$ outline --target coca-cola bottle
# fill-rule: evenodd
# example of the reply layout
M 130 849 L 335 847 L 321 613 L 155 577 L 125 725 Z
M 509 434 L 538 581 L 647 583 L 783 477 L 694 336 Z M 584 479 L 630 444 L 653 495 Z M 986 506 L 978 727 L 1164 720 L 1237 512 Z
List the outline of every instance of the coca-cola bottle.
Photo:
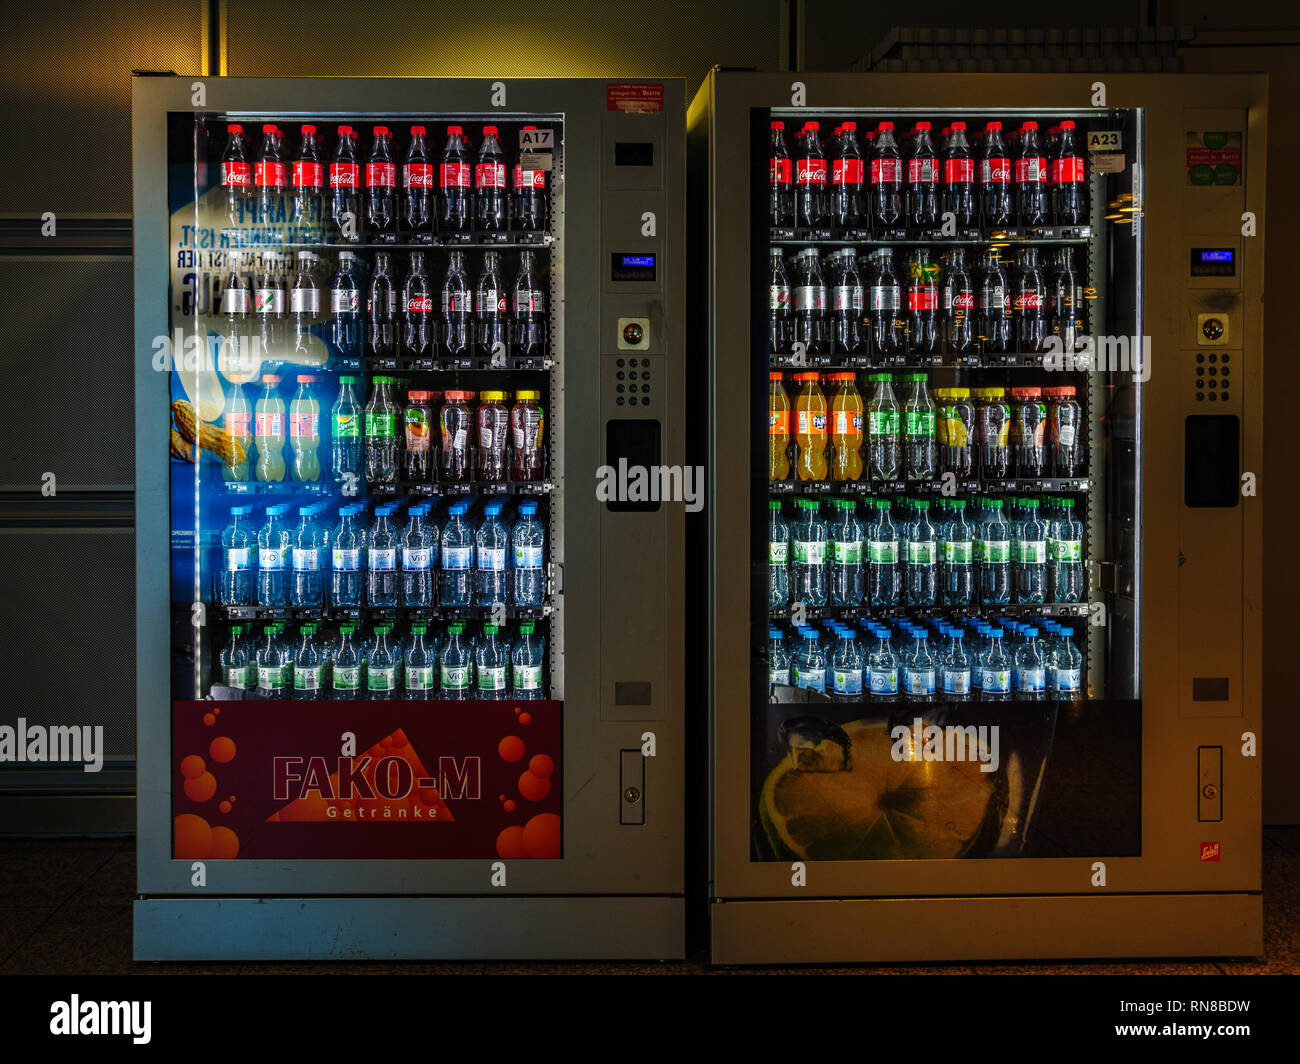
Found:
M 1049 224 L 1050 218 L 1048 205 L 1046 160 L 1039 144 L 1036 121 L 1025 121 L 1021 128 L 1014 171 L 1017 222 L 1020 227 L 1031 227 Z
M 769 320 L 769 354 L 788 353 L 792 342 L 793 330 L 790 283 L 786 273 L 780 247 L 771 247 L 770 253 Z
M 329 166 L 329 183 L 330 187 L 329 216 L 334 239 L 346 242 L 354 242 L 360 239 L 361 217 L 359 194 L 361 182 L 355 131 L 351 126 L 342 125 L 338 127 L 338 141 L 334 157 Z
M 1037 261 L 1037 249 L 1032 246 L 1019 249 L 1012 305 L 1013 325 L 1017 343 L 1021 352 L 1034 352 L 1042 350 L 1048 331 L 1046 315 L 1046 293 L 1043 277 Z
M 330 316 L 327 326 L 327 335 L 330 345 L 337 354 L 349 360 L 359 357 L 361 350 L 361 299 L 355 253 L 345 250 L 339 252 L 337 272 L 331 282 L 330 293 Z
M 425 271 L 424 252 L 411 252 L 409 270 L 402 286 L 402 313 L 401 330 L 403 354 L 409 357 L 425 358 L 431 356 L 435 332 L 430 279 Z
M 999 250 L 991 249 L 986 252 L 980 277 L 979 315 L 977 325 L 982 351 L 1001 353 L 1012 350 L 1012 336 L 1010 298 L 1006 276 L 1001 266 Z
M 826 158 L 820 142 L 819 123 L 809 121 L 800 139 L 795 180 L 795 210 L 797 227 L 816 228 L 824 223 L 827 212 L 827 167 Z
M 858 228 L 864 216 L 863 193 L 865 176 L 862 152 L 857 140 L 857 122 L 844 122 L 838 141 L 832 169 L 831 213 L 833 224 L 841 228 Z
M 460 126 L 449 126 L 448 137 L 440 165 L 439 225 L 446 232 L 466 232 L 471 228 L 473 215 L 472 204 L 472 167 L 469 156 L 469 146 Z
M 903 211 L 901 190 L 902 174 L 901 154 L 893 134 L 893 122 L 880 122 L 873 137 L 874 151 L 870 166 L 870 213 L 877 236 L 900 225 Z
M 940 350 L 938 274 L 937 265 L 931 260 L 929 248 L 914 248 L 909 252 L 906 320 L 910 351 L 922 353 L 933 353 Z
M 914 235 L 924 235 L 938 226 L 939 207 L 938 190 L 938 160 L 930 137 L 930 122 L 918 122 L 908 153 L 907 164 L 907 224 Z
M 422 125 L 413 125 L 410 130 L 411 136 L 404 162 L 403 177 L 402 216 L 408 239 L 422 240 L 430 238 L 433 223 L 435 187 L 433 165 L 430 161 L 426 139 L 426 127 Z
M 480 355 L 492 359 L 505 359 L 509 346 L 509 320 L 507 299 L 501 275 L 500 253 L 488 250 L 483 257 L 483 264 L 475 294 L 476 339 Z
M 829 351 L 826 317 L 827 293 L 821 271 L 819 255 L 816 248 L 805 248 L 796 255 L 796 281 L 793 300 L 794 342 L 804 344 L 807 354 L 820 354 Z
M 390 252 L 378 251 L 375 256 L 375 264 L 367 294 L 366 311 L 365 352 L 368 356 L 383 357 L 392 357 L 395 353 L 397 327 L 396 320 L 396 288 L 391 271 Z
M 1001 123 L 997 121 L 990 121 L 985 125 L 984 138 L 980 153 L 979 186 L 981 223 L 985 229 L 995 229 L 1006 228 L 1013 224 L 1014 212 L 1011 191 L 1011 165 L 1009 155 L 1004 142 Z
M 512 304 L 511 341 L 514 355 L 527 358 L 541 358 L 545 356 L 548 345 L 548 326 L 546 308 L 546 295 L 538 276 L 535 253 L 525 249 L 520 254 L 520 267 L 515 280 Z
M 1072 249 L 1066 247 L 1059 247 L 1049 288 L 1049 310 L 1052 335 L 1058 337 L 1063 352 L 1074 352 L 1083 333 L 1083 295 L 1078 276 L 1074 270 Z
M 776 227 L 787 227 L 793 225 L 794 213 L 794 201 L 792 163 L 785 139 L 784 121 L 771 121 L 770 128 L 769 168 L 769 225 Z
M 473 336 L 473 302 L 470 285 L 464 262 L 464 252 L 453 250 L 450 254 L 450 261 L 442 289 L 442 351 L 451 358 L 464 359 L 472 356 Z
M 298 157 L 291 165 L 292 218 L 298 225 L 319 229 L 323 224 L 322 204 L 325 172 L 320 156 L 319 144 L 315 125 L 308 124 L 301 126 L 301 144 Z
M 945 142 L 943 166 L 942 211 L 954 215 L 956 227 L 960 230 L 969 230 L 977 225 L 978 211 L 974 189 L 974 163 L 969 145 L 966 138 L 966 126 L 964 122 L 958 121 L 953 123 Z
M 548 189 L 547 182 L 548 172 L 544 169 L 524 168 L 521 150 L 521 158 L 515 163 L 513 176 L 514 202 L 512 210 L 516 228 L 529 232 L 544 232 L 548 226 Z M 537 126 L 524 125 L 524 132 L 536 132 Z
M 238 227 L 244 223 L 244 199 L 252 189 L 252 171 L 248 158 L 248 148 L 244 139 L 242 125 L 233 123 L 227 127 L 228 137 L 222 156 L 221 174 L 226 206 L 226 219 L 229 226 Z
M 902 306 L 900 287 L 893 260 L 892 248 L 885 247 L 877 250 L 873 255 L 873 268 L 869 283 L 867 304 L 873 352 L 884 354 L 900 353 L 905 347 L 906 325 L 900 315 Z
M 941 308 L 943 319 L 943 340 L 947 351 L 955 353 L 973 353 L 977 347 L 976 314 L 974 284 L 965 259 L 965 249 L 957 245 L 950 250 L 941 285 Z
M 1088 201 L 1084 155 L 1079 145 L 1074 121 L 1066 120 L 1061 123 L 1059 140 L 1051 157 L 1050 170 L 1050 186 L 1052 214 L 1055 224 L 1063 226 L 1075 226 L 1087 224 L 1088 216 Z
M 504 152 L 500 143 L 497 126 L 485 126 L 475 169 L 475 196 L 477 225 L 479 230 L 485 232 L 503 232 L 509 228 L 509 209 Z
M 831 257 L 833 280 L 831 307 L 834 347 L 837 352 L 853 354 L 863 351 L 867 343 L 863 323 L 865 292 L 856 264 L 856 254 L 852 248 L 844 248 L 834 253 Z
M 396 223 L 396 167 L 392 155 L 390 131 L 387 126 L 376 126 L 373 130 L 373 139 L 371 152 L 365 168 L 366 206 L 366 222 L 370 239 L 387 242 L 395 239 Z
M 254 168 L 254 184 L 258 205 L 258 218 L 264 224 L 276 224 L 284 219 L 284 197 L 287 184 L 286 168 L 281 158 L 277 126 L 265 124 L 262 128 L 263 140 Z

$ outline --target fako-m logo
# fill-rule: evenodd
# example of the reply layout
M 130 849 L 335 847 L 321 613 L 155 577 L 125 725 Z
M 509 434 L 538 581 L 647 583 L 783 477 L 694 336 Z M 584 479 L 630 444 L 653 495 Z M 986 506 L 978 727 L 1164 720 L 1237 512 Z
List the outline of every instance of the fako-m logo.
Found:
M 1220 841 L 1200 842 L 1200 860 L 1203 862 L 1220 862 Z
M 376 758 L 364 755 L 356 758 L 343 757 L 331 758 L 274 757 L 273 762 L 274 800 L 286 802 L 312 797 L 322 798 L 327 801 L 378 800 L 392 801 L 407 798 L 417 790 L 433 788 L 445 799 L 479 799 L 481 794 L 481 759 L 473 754 L 458 761 L 454 756 L 439 757 L 438 775 L 419 779 L 410 761 L 404 757 L 393 755 Z

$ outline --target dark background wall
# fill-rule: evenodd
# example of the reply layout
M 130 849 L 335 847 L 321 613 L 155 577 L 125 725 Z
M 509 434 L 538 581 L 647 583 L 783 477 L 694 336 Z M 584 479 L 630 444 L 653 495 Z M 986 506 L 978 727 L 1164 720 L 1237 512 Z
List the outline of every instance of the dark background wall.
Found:
M 685 77 L 689 94 L 714 64 L 765 69 L 848 70 L 895 26 L 974 29 L 1091 26 L 1133 31 L 1156 26 L 1192 26 L 1199 46 L 1185 51 L 1184 69 L 1274 72 L 1270 129 L 1272 190 L 1295 173 L 1288 126 L 1300 86 L 1292 70 L 1300 53 L 1300 18 L 1288 5 L 1219 3 L 1208 0 L 1100 0 L 1085 6 L 1009 0 L 996 5 L 944 0 L 915 5 L 848 4 L 834 0 L 664 0 L 639 7 L 622 0 L 557 0 L 544 4 L 500 6 L 284 0 L 268 20 L 266 5 L 249 0 L 144 0 L 113 6 L 68 0 L 28 7 L 0 47 L 0 134 L 11 149 L 0 155 L 0 281 L 12 307 L 0 322 L 0 394 L 7 396 L 7 444 L 0 452 L 0 609 L 11 671 L 2 717 L 104 723 L 113 770 L 92 781 L 82 774 L 0 768 L 0 830 L 93 830 L 131 823 L 134 697 L 132 481 L 130 72 L 138 69 L 182 74 L 520 77 L 636 74 Z M 1300 822 L 1300 788 L 1288 766 L 1300 751 L 1300 715 L 1292 711 L 1285 636 L 1276 623 L 1266 637 L 1266 819 Z M 1282 300 L 1268 307 L 1268 454 L 1288 454 L 1283 426 L 1298 380 Z M 1275 209 L 1269 235 L 1270 292 L 1292 289 L 1299 220 Z M 1283 487 L 1263 480 L 1267 557 L 1280 557 L 1297 515 Z M 1294 594 L 1293 580 L 1275 567 L 1264 607 L 1268 619 L 1282 620 Z M 49 210 L 59 218 L 56 238 L 39 236 L 39 216 Z M 120 800 L 78 801 L 67 796 L 86 786 Z M 39 493 L 46 470 L 58 476 L 55 498 Z

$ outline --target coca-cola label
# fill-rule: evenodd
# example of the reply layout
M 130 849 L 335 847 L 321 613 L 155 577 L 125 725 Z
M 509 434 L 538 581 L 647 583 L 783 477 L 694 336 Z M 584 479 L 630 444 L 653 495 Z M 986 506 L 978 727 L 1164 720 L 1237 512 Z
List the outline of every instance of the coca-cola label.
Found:
M 432 297 L 428 295 L 412 295 L 407 302 L 407 311 L 411 314 L 423 314 L 432 313 L 433 309 Z
M 1054 184 L 1083 182 L 1085 178 L 1085 172 L 1084 159 L 1080 157 L 1068 157 L 1052 160 L 1050 179 Z
M 790 158 L 774 157 L 769 159 L 769 177 L 770 183 L 789 187 L 792 181 L 792 162 Z
M 796 178 L 796 183 L 800 185 L 814 185 L 825 186 L 827 179 L 827 165 L 825 159 L 813 158 L 804 158 L 799 160 Z
M 791 303 L 791 292 L 789 286 L 773 285 L 769 287 L 769 310 L 788 310 Z
M 228 161 L 222 163 L 222 182 L 223 186 L 248 187 L 251 183 L 251 167 L 246 161 Z
M 406 188 L 434 188 L 433 165 L 429 163 L 405 163 L 404 168 L 404 184 Z
M 969 158 L 951 158 L 944 161 L 944 183 L 949 184 L 971 183 L 973 179 L 973 160 Z
M 1047 178 L 1045 161 L 1044 157 L 1036 156 L 1017 159 L 1015 163 L 1015 180 L 1018 184 L 1038 182 L 1045 182 Z
M 312 161 L 295 161 L 292 165 L 292 175 L 293 185 L 298 188 L 306 188 L 321 189 L 324 184 L 324 167 L 320 162 Z
M 951 303 L 951 309 L 970 311 L 974 309 L 975 305 L 975 297 L 973 291 L 963 291 L 955 292 L 950 289 L 946 291 Z
M 516 190 L 528 188 L 537 189 L 546 189 L 546 171 L 537 169 L 525 169 L 520 163 L 516 163 L 513 169 L 513 183 Z
M 1035 292 L 1022 292 L 1017 294 L 1014 304 L 1014 309 L 1021 312 L 1041 309 L 1042 303 L 1042 299 L 1039 293 Z
M 366 163 L 366 181 L 367 187 L 393 188 L 396 184 L 396 165 L 391 162 L 380 161 Z
M 258 161 L 255 166 L 255 184 L 259 187 L 283 188 L 286 184 L 286 171 L 283 163 L 276 161 Z
M 827 294 L 824 286 L 800 285 L 793 288 L 794 300 L 794 308 L 796 312 L 805 311 L 826 310 Z
M 907 311 L 926 311 L 938 309 L 938 290 L 936 286 L 930 285 L 910 285 L 908 289 L 907 304 Z
M 837 185 L 862 185 L 864 178 L 864 167 L 863 160 L 856 158 L 835 159 L 832 165 L 832 184 Z
M 872 159 L 870 167 L 870 180 L 873 185 L 885 183 L 898 183 L 901 179 L 901 160 L 897 158 Z
M 515 314 L 531 314 L 540 315 L 545 313 L 546 303 L 545 293 L 540 290 L 520 290 L 515 292 Z
M 937 160 L 931 157 L 908 159 L 907 174 L 908 184 L 916 184 L 933 183 L 937 181 Z
M 874 311 L 893 311 L 898 309 L 900 298 L 899 288 L 895 285 L 888 286 L 872 285 L 869 290 L 869 301 L 870 309 Z
M 479 162 L 475 169 L 475 180 L 477 188 L 505 188 L 505 167 L 504 163 L 488 162 Z
M 358 188 L 360 184 L 360 165 L 352 162 L 332 162 L 329 167 L 329 179 L 331 188 Z
M 360 295 L 359 291 L 355 289 L 331 289 L 331 310 L 335 315 L 344 313 L 353 314 L 357 313 L 359 309 Z
M 292 312 L 315 313 L 319 312 L 320 304 L 320 291 L 315 288 L 296 288 L 291 292 L 290 307 Z
M 980 165 L 980 180 L 981 184 L 1002 183 L 1009 183 L 1011 174 L 1010 159 L 1003 157 L 982 159 Z
M 838 285 L 833 287 L 833 309 L 837 311 L 862 311 L 864 300 L 863 290 L 860 285 Z
M 441 187 L 446 188 L 471 188 L 472 178 L 471 165 L 466 162 L 442 162 L 439 168 L 439 176 Z

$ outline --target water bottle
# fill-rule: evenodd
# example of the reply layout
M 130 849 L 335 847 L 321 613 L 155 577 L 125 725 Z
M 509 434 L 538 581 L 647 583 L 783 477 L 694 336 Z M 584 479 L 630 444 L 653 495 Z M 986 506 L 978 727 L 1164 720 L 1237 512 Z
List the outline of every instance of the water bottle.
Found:
M 819 514 L 819 504 L 815 499 L 796 499 L 796 518 L 790 529 L 793 546 L 792 574 L 794 583 L 793 595 L 795 600 L 811 606 L 824 606 L 827 601 L 827 578 L 826 571 L 827 529 Z
M 348 359 L 359 359 L 362 352 L 362 316 L 360 283 L 356 258 L 353 252 L 344 250 L 339 253 L 337 270 L 331 282 L 330 291 L 330 307 L 331 317 L 327 327 L 327 338 L 334 355 Z
M 398 595 L 398 581 L 397 558 L 399 538 L 390 521 L 395 509 L 395 504 L 386 504 L 376 508 L 375 519 L 366 542 L 367 550 L 367 604 L 374 607 L 388 607 L 397 605 Z
M 332 605 L 338 607 L 357 607 L 361 605 L 365 566 L 365 536 L 356 526 L 355 519 L 362 508 L 359 504 L 349 504 L 341 508 L 339 523 L 331 537 L 330 548 L 331 565 L 329 598 Z
M 1051 698 L 1059 700 L 1074 700 L 1081 697 L 1082 655 L 1072 642 L 1073 630 L 1063 625 L 1059 629 L 1059 639 L 1049 661 Z
M 861 702 L 863 695 L 863 663 L 853 629 L 839 626 L 835 631 L 839 641 L 835 648 L 830 662 L 831 680 L 831 696 L 835 701 L 850 702 Z
M 526 500 L 518 506 L 518 518 L 510 537 L 513 549 L 513 592 L 515 605 L 523 607 L 543 606 L 546 594 L 545 561 L 545 529 L 536 516 L 538 507 L 536 500 Z
M 467 607 L 473 603 L 473 591 L 472 582 L 474 554 L 474 540 L 473 531 L 465 518 L 469 505 L 468 501 L 460 500 L 451 505 L 447 522 L 442 532 L 441 547 L 441 568 L 439 574 L 439 601 L 442 606 Z
M 401 537 L 401 603 L 408 607 L 425 607 L 433 605 L 433 578 L 438 556 L 438 532 L 436 523 L 426 521 L 431 509 L 432 503 L 424 502 L 412 506 L 408 512 L 408 524 Z
M 289 570 L 291 543 L 291 530 L 282 519 L 290 507 L 287 503 L 274 505 L 266 509 L 267 521 L 258 534 L 258 605 L 276 607 L 289 605 Z
M 257 574 L 256 533 L 250 526 L 249 516 L 252 512 L 252 506 L 238 506 L 231 509 L 231 521 L 221 535 L 223 562 L 219 578 L 218 597 L 222 605 L 253 605 L 255 600 Z
M 792 663 L 792 678 L 794 687 L 825 693 L 825 657 L 820 644 L 818 630 L 808 626 L 796 626 L 796 633 L 802 641 Z
M 321 533 L 315 523 L 315 506 L 298 507 L 299 523 L 293 534 L 291 554 L 292 564 L 292 574 L 290 580 L 290 603 L 296 607 L 319 607 L 323 601 L 322 552 Z
M 1016 591 L 1016 601 L 1024 603 L 1041 603 L 1046 600 L 1047 582 L 1047 554 L 1046 527 L 1038 517 L 1039 499 L 1026 499 L 1021 501 L 1026 510 L 1026 518 L 1017 526 Z
M 992 627 L 987 630 L 987 644 L 981 656 L 980 697 L 982 701 L 1002 702 L 1011 700 L 1011 679 L 1012 663 L 1003 646 L 1003 628 Z
M 247 647 L 243 637 L 244 625 L 232 625 L 229 640 L 222 648 L 219 654 L 219 682 L 230 689 L 247 690 L 254 684 L 254 674 L 251 670 Z
M 988 502 L 989 518 L 980 529 L 976 544 L 979 559 L 980 589 L 981 602 L 985 604 L 1009 603 L 1011 590 L 1011 530 L 1002 515 L 1002 499 L 993 499 Z
M 448 625 L 446 642 L 441 651 L 440 660 L 441 673 L 439 697 L 445 700 L 469 700 L 471 696 L 474 663 L 472 649 L 464 633 L 465 625 L 462 621 Z
M 899 691 L 899 663 L 898 658 L 891 644 L 889 630 L 883 626 L 876 625 L 871 630 L 877 641 L 875 648 L 869 656 L 869 684 L 872 700 L 880 702 L 897 702 Z
M 1023 632 L 1024 640 L 1015 650 L 1015 691 L 1017 699 L 1027 701 L 1041 701 L 1047 698 L 1047 681 L 1045 660 L 1038 639 L 1038 630 L 1033 627 L 1026 627 Z
M 951 503 L 951 518 L 947 526 L 944 548 L 944 604 L 950 606 L 967 606 L 975 601 L 975 573 L 973 561 L 973 530 L 966 520 L 966 500 L 956 500 Z
M 834 512 L 829 531 L 829 547 L 832 602 L 836 605 L 862 605 L 865 585 L 865 573 L 863 562 L 864 530 L 855 513 L 855 502 L 850 499 L 836 499 L 831 501 Z
M 508 558 L 511 552 L 510 538 L 500 519 L 502 503 L 493 499 L 484 506 L 484 519 L 475 536 L 475 548 L 477 563 L 474 574 L 474 600 L 476 605 L 483 606 L 505 605 L 508 597 L 509 583 Z
M 434 651 L 426 642 L 427 624 L 416 623 L 411 626 L 411 638 L 403 656 L 404 660 L 404 698 L 408 700 L 424 700 L 436 697 L 436 689 L 439 669 Z
M 392 700 L 398 697 L 397 672 L 397 659 L 388 638 L 392 627 L 384 623 L 374 628 L 374 640 L 366 656 L 366 697 L 371 700 Z
M 1062 499 L 1063 515 L 1056 524 L 1055 541 L 1056 555 L 1053 561 L 1053 600 L 1057 602 L 1070 603 L 1082 601 L 1084 593 L 1084 577 L 1082 557 L 1083 525 L 1074 516 L 1074 499 Z
M 971 701 L 972 696 L 972 661 L 964 646 L 962 629 L 955 627 L 950 627 L 945 630 L 948 641 L 942 660 L 942 692 L 944 701 L 957 702 Z
M 769 501 L 769 608 L 780 608 L 789 604 L 790 594 L 789 563 L 789 528 L 781 514 L 782 506 L 780 500 L 773 499 Z
M 322 697 L 325 689 L 324 681 L 325 659 L 317 645 L 316 638 L 317 625 L 311 624 L 303 624 L 300 630 L 300 642 L 295 652 L 293 664 L 293 698 L 297 700 L 314 700 Z
M 910 634 L 914 641 L 912 647 L 908 653 L 903 672 L 904 680 L 904 692 L 907 700 L 915 702 L 933 702 L 935 698 L 936 684 L 936 660 L 930 649 L 926 632 L 919 626 L 911 626 Z
M 499 626 L 487 622 L 483 627 L 483 638 L 475 646 L 475 658 L 477 682 L 475 698 L 489 700 L 499 700 L 507 697 L 507 676 L 510 657 L 509 646 L 501 636 Z
M 791 659 L 785 644 L 781 628 L 772 625 L 769 629 L 769 687 L 789 686 L 791 682 Z
M 284 672 L 276 624 L 267 624 L 264 629 L 262 641 L 258 648 L 256 658 L 257 690 L 261 696 L 269 698 L 282 698 L 285 694 Z
M 890 506 L 888 500 L 878 499 L 873 502 L 876 510 L 876 520 L 868 530 L 868 592 L 872 606 L 892 606 L 897 605 L 899 595 L 898 552 L 897 534 L 889 514 Z
M 921 499 L 913 502 L 913 516 L 908 529 L 905 580 L 907 602 L 912 605 L 926 606 L 935 605 L 938 599 L 937 546 L 935 529 L 929 518 L 929 504 Z
M 536 622 L 527 619 L 519 624 L 519 635 L 513 646 L 511 654 L 511 698 L 517 700 L 541 700 L 545 698 L 544 679 L 544 639 L 536 630 Z
M 339 630 L 339 644 L 334 656 L 331 679 L 331 697 L 335 700 L 348 701 L 361 699 L 362 660 L 354 641 L 355 625 L 343 625 Z

